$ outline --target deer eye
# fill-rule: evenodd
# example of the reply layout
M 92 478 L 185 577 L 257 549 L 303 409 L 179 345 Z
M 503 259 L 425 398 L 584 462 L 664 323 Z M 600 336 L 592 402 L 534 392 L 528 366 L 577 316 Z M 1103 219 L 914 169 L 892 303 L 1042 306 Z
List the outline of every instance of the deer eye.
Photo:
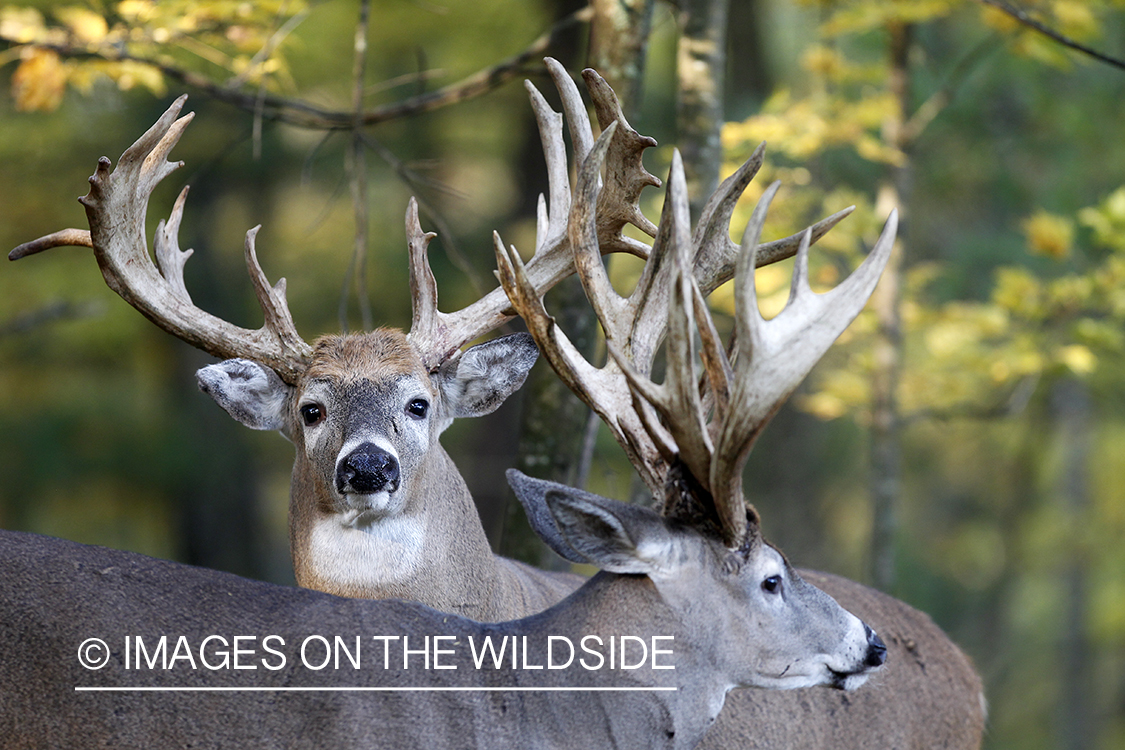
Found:
M 776 594 L 781 591 L 782 581 L 781 576 L 775 575 L 763 579 L 761 586 L 764 591 L 771 594 Z
M 325 417 L 325 411 L 321 405 L 313 403 L 301 406 L 299 410 L 305 425 L 308 426 L 313 426 L 323 421 Z
M 422 419 L 427 415 L 429 407 L 429 402 L 424 399 L 418 398 L 410 401 L 406 407 L 406 412 L 411 416 L 417 419 Z

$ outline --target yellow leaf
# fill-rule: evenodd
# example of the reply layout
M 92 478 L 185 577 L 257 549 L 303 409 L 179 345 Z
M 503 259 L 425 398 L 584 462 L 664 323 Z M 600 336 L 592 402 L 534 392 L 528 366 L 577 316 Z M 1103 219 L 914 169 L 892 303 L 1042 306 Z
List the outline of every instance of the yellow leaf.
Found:
M 106 70 L 107 74 L 114 79 L 120 90 L 129 90 L 138 85 L 142 86 L 157 96 L 163 96 L 165 92 L 165 84 L 161 72 L 153 66 L 133 61 L 121 61 L 114 64 Z
M 1012 33 L 1020 29 L 1020 25 L 1018 21 L 1010 15 L 992 6 L 984 6 L 981 10 L 981 18 L 985 25 L 1002 33 Z
M 1079 38 L 1089 38 L 1097 35 L 1099 27 L 1098 21 L 1090 7 L 1088 0 L 1056 0 L 1052 5 L 1053 13 L 1062 32 L 1069 36 Z
M 834 80 L 838 79 L 845 66 L 845 62 L 837 52 L 823 45 L 812 45 L 802 56 L 801 64 L 808 72 Z
M 804 395 L 800 395 L 796 402 L 801 409 L 824 421 L 832 420 L 845 415 L 848 410 L 847 404 L 841 399 L 833 395 L 823 392 Z
M 1038 279 L 1025 269 L 1010 267 L 998 269 L 996 283 L 992 298 L 996 304 L 1021 316 L 1031 319 L 1038 319 L 1042 314 L 1042 287 Z
M 0 36 L 15 43 L 24 44 L 40 40 L 46 31 L 42 14 L 34 8 L 24 8 L 8 6 L 0 9 Z
M 88 9 L 77 7 L 66 7 L 54 11 L 54 15 L 67 27 L 78 41 L 91 44 L 101 42 L 106 36 L 108 32 L 108 26 L 106 20 L 100 15 Z
M 55 52 L 29 46 L 23 51 L 20 63 L 12 77 L 12 93 L 17 109 L 21 111 L 52 111 L 58 107 L 64 95 L 67 79 L 67 70 Z
M 128 21 L 132 23 L 142 23 L 150 20 L 155 14 L 156 10 L 154 4 L 151 0 L 124 0 L 117 5 L 117 12 Z
M 1061 348 L 1056 355 L 1057 359 L 1077 375 L 1086 375 L 1094 371 L 1097 365 L 1097 357 L 1090 349 L 1083 345 L 1073 344 Z
M 1041 210 L 1023 221 L 1021 225 L 1023 231 L 1027 238 L 1029 248 L 1035 253 L 1058 259 L 1062 259 L 1068 256 L 1073 242 L 1074 228 L 1072 220 Z

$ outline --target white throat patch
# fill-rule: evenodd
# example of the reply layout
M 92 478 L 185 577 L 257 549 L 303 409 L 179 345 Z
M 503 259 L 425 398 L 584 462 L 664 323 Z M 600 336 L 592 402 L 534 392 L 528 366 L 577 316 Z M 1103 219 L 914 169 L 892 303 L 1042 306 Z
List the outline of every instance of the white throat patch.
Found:
M 351 513 L 320 519 L 314 523 L 311 535 L 312 566 L 317 576 L 342 585 L 360 587 L 401 582 L 411 577 L 421 568 L 423 560 L 423 542 L 426 531 L 425 517 L 399 516 L 385 518 L 374 523 L 356 525 Z

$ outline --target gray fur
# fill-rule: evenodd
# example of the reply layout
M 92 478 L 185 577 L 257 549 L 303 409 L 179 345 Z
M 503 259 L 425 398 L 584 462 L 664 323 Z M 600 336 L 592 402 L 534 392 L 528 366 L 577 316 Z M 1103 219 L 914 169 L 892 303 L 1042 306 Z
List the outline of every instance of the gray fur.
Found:
M 647 508 L 620 504 L 608 507 L 604 499 L 585 493 L 578 495 L 569 488 L 562 489 L 554 488 L 545 493 L 545 502 L 562 537 L 591 564 L 612 573 L 653 575 L 662 572 L 673 543 L 665 519 Z
M 477 345 L 448 360 L 433 377 L 446 400 L 450 418 L 483 416 L 496 410 L 505 399 L 522 385 L 538 356 L 538 350 L 531 336 L 525 333 L 516 333 Z
M 514 469 L 509 469 L 506 473 L 507 479 L 516 497 L 522 505 L 530 525 L 537 535 L 554 551 L 564 559 L 576 563 L 589 563 L 588 559 L 573 548 L 560 532 L 556 523 L 547 507 L 545 499 L 546 494 L 555 484 L 551 482 L 530 477 Z M 576 489 L 571 491 L 576 495 L 589 494 Z
M 290 389 L 272 369 L 251 360 L 238 358 L 228 360 L 202 368 L 196 372 L 197 384 L 201 390 L 211 396 L 215 402 L 237 421 L 255 430 L 283 430 L 285 426 L 285 411 Z
M 730 552 L 690 530 L 680 529 L 674 542 L 688 552 L 658 578 L 605 574 L 594 577 L 566 601 L 534 617 L 490 626 L 406 602 L 349 600 L 314 591 L 276 586 L 205 569 L 24 533 L 0 530 L 0 673 L 3 677 L 0 724 L 5 748 L 326 748 L 658 748 L 688 750 L 701 739 L 733 685 L 754 685 L 776 679 L 776 664 L 810 664 L 800 683 L 847 687 L 867 678 L 876 646 L 859 621 L 838 607 L 806 606 L 799 596 L 763 604 L 758 578 L 778 568 L 780 558 L 764 558 L 734 570 L 722 562 Z M 666 541 L 661 519 L 653 512 L 602 499 L 593 513 L 609 523 L 576 524 L 558 515 L 555 520 L 582 548 L 614 547 L 621 557 Z M 548 636 L 566 636 L 575 646 L 596 635 L 600 644 L 624 634 L 666 650 L 659 661 L 672 669 L 582 668 L 576 659 L 564 669 L 523 668 L 546 663 Z M 301 664 L 301 645 L 309 635 L 362 643 L 360 669 L 343 660 L 338 668 L 311 669 Z M 522 641 L 522 664 L 475 667 L 467 639 L 515 637 Z M 443 664 L 455 669 L 421 668 L 422 656 L 413 656 L 410 669 L 402 668 L 403 641 L 391 642 L 387 667 L 380 646 L 371 636 L 409 636 L 411 650 L 420 648 L 425 637 L 445 636 Z M 386 692 L 77 692 L 75 687 L 126 688 L 386 688 Z M 127 639 L 141 636 L 151 649 L 162 635 L 168 638 L 166 654 L 182 654 L 171 668 L 139 666 L 125 667 Z M 209 636 L 225 637 L 228 654 L 242 647 L 244 669 L 195 667 L 182 657 L 188 651 L 204 664 L 203 643 Z M 591 688 L 675 688 L 659 692 L 414 692 L 401 687 L 531 688 L 548 686 Z M 595 506 L 583 498 L 568 502 L 565 487 L 555 486 L 547 505 L 581 515 Z M 99 658 L 102 652 L 79 649 L 92 637 L 108 643 L 107 663 L 95 670 L 82 667 L 80 653 Z M 823 639 L 805 639 L 804 633 L 832 633 L 827 654 Z

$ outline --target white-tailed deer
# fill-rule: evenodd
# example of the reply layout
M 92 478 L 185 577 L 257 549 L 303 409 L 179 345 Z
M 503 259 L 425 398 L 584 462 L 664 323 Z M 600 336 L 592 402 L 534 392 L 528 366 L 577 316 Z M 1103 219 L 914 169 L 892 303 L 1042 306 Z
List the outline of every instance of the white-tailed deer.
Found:
M 718 534 L 732 547 L 742 536 L 748 514 L 741 509 L 743 466 L 757 435 L 789 395 L 865 305 L 892 250 L 898 220 L 893 213 L 869 257 L 847 280 L 826 294 L 815 294 L 808 285 L 809 230 L 801 239 L 786 309 L 767 322 L 758 311 L 754 280 L 766 212 L 778 185 L 766 189 L 738 245 L 729 239 L 731 209 L 761 165 L 763 148 L 723 183 L 704 207 L 698 226 L 692 232 L 683 169 L 678 153 L 673 156 L 663 211 L 655 241 L 635 289 L 625 298 L 613 289 L 600 259 L 595 210 L 599 197 L 600 150 L 594 149 L 579 174 L 569 232 L 578 274 L 603 331 L 610 358 L 600 369 L 583 358 L 547 313 L 542 298 L 527 277 L 518 252 L 495 237 L 500 279 L 514 306 L 557 374 L 607 425 L 670 518 L 712 507 Z M 878 684 L 845 699 L 819 691 L 790 694 L 736 693 L 701 747 L 740 747 L 752 733 L 759 747 L 980 747 L 986 710 L 980 680 L 968 659 L 927 617 L 902 603 L 844 579 L 801 571 L 807 577 L 890 637 L 890 665 Z M 705 301 L 707 294 L 734 276 L 736 316 L 730 342 L 724 347 Z M 665 382 L 658 386 L 649 379 L 657 351 L 666 338 Z M 543 501 L 521 496 L 533 525 L 540 529 Z M 801 722 L 770 722 L 770 715 L 801 716 Z
M 580 577 L 540 571 L 493 554 L 464 481 L 438 440 L 453 418 L 489 413 L 520 385 L 538 353 L 526 333 L 503 337 L 461 352 L 459 347 L 496 328 L 514 315 L 501 287 L 456 314 L 437 311 L 437 288 L 425 254 L 433 234 L 422 232 L 413 200 L 406 214 L 414 318 L 409 333 L 386 328 L 365 334 L 323 337 L 310 346 L 297 333 L 287 306 L 284 278 L 271 288 L 256 259 L 254 229 L 246 234 L 246 262 L 266 319 L 262 328 L 252 332 L 217 318 L 193 305 L 181 273 L 191 251 L 179 251 L 177 236 L 188 189 L 181 192 L 168 221 L 160 224 L 154 241 L 155 265 L 144 238 L 147 202 L 157 184 L 180 165 L 166 159 L 192 118 L 180 116 L 182 97 L 121 158 L 115 168 L 103 156 L 84 199 L 91 231 L 68 229 L 19 246 L 9 256 L 12 260 L 63 245 L 91 246 L 108 285 L 139 311 L 172 334 L 227 361 L 199 370 L 199 385 L 236 419 L 255 429 L 280 430 L 296 447 L 290 506 L 291 549 L 298 585 L 343 595 L 376 598 L 402 597 L 482 620 L 505 620 L 544 609 L 579 586 Z M 646 256 L 649 247 L 622 234 L 627 222 L 653 235 L 656 230 L 636 206 L 642 188 L 660 182 L 641 167 L 640 153 L 656 142 L 627 127 L 613 91 L 595 74 L 587 79 L 601 117 L 622 123 L 614 135 L 602 137 L 609 169 L 598 208 L 600 247 Z M 541 202 L 535 252 L 526 269 L 538 291 L 545 291 L 574 270 L 567 228 L 576 205 L 572 200 L 561 116 L 529 85 L 546 155 L 550 196 Z M 574 82 L 555 61 L 548 62 L 564 102 L 577 158 L 583 159 L 594 143 L 591 125 Z M 799 239 L 796 235 L 769 246 L 776 258 L 793 254 Z M 846 214 L 842 212 L 813 227 L 819 236 Z
M 465 485 L 436 439 L 451 418 L 481 412 L 517 387 L 530 363 L 531 347 L 518 337 L 456 355 L 458 347 L 512 313 L 500 290 L 454 316 L 436 312 L 436 292 L 424 258 L 427 241 L 412 210 L 408 216 L 415 315 L 410 335 L 392 331 L 324 339 L 310 348 L 297 337 L 284 302 L 284 284 L 269 288 L 253 255 L 253 231 L 247 237 L 247 257 L 268 321 L 262 332 L 248 332 L 218 321 L 212 334 L 201 333 L 191 319 L 215 320 L 191 306 L 177 270 L 187 256 L 175 250 L 182 198 L 156 239 L 159 273 L 148 259 L 143 234 L 145 204 L 154 184 L 174 167 L 163 160 L 186 124 L 175 107 L 127 153 L 111 176 L 108 161 L 100 163 L 87 204 L 92 234 L 62 233 L 17 248 L 13 258 L 60 244 L 92 244 L 109 285 L 167 330 L 221 357 L 242 357 L 200 372 L 201 384 L 236 418 L 252 427 L 281 429 L 297 448 L 291 499 L 291 540 L 299 583 L 333 592 L 368 597 L 404 597 L 483 620 L 504 620 L 541 610 L 578 586 L 578 579 L 553 576 L 492 555 Z M 979 746 L 982 719 L 978 679 L 966 659 L 922 613 L 845 579 L 809 574 L 823 589 L 888 627 L 892 665 L 878 685 L 840 699 L 828 691 L 738 694 L 739 712 L 722 717 L 708 746 L 731 745 L 742 735 L 765 747 L 820 747 L 829 735 L 838 746 Z M 674 230 L 663 220 L 659 230 L 642 216 L 635 205 L 642 186 L 660 184 L 640 166 L 640 152 L 651 143 L 627 126 L 610 89 L 591 71 L 585 75 L 604 132 L 597 146 L 577 89 L 558 64 L 548 63 L 562 97 L 580 170 L 578 195 L 571 199 L 561 132 L 561 119 L 529 85 L 542 133 L 551 183 L 549 200 L 541 205 L 536 254 L 525 270 L 534 290 L 522 292 L 530 300 L 574 266 L 574 237 L 585 244 L 578 261 L 585 264 L 590 249 L 649 255 L 648 246 L 621 235 L 627 221 L 657 236 Z M 760 151 L 720 189 L 704 214 L 697 237 L 723 252 L 700 253 L 695 274 L 704 293 L 732 275 L 738 254 L 726 234 L 734 204 L 761 162 Z M 631 417 L 631 397 L 622 375 L 609 388 L 625 400 L 613 419 L 632 420 L 626 449 L 653 490 L 662 494 L 672 449 L 658 450 L 638 417 Z M 667 303 L 644 306 L 657 325 L 638 326 L 644 337 L 612 340 L 637 362 L 650 361 L 662 335 Z M 757 247 L 758 265 L 794 254 L 801 235 Z M 842 212 L 811 227 L 813 241 L 848 213 Z M 652 262 L 646 276 L 668 273 Z M 546 319 L 528 315 L 532 330 Z M 667 280 L 646 288 L 668 291 Z M 600 190 L 598 164 L 607 165 Z
M 798 576 L 779 553 L 763 541 L 752 517 L 735 551 L 708 527 L 692 528 L 649 511 L 518 475 L 512 481 L 520 495 L 539 497 L 557 545 L 604 570 L 563 602 L 532 618 L 487 625 L 408 602 L 348 600 L 309 590 L 282 587 L 132 554 L 15 532 L 0 532 L 0 731 L 6 748 L 394 748 L 693 748 L 712 722 L 732 686 L 856 688 L 883 664 L 886 649 L 870 628 Z

